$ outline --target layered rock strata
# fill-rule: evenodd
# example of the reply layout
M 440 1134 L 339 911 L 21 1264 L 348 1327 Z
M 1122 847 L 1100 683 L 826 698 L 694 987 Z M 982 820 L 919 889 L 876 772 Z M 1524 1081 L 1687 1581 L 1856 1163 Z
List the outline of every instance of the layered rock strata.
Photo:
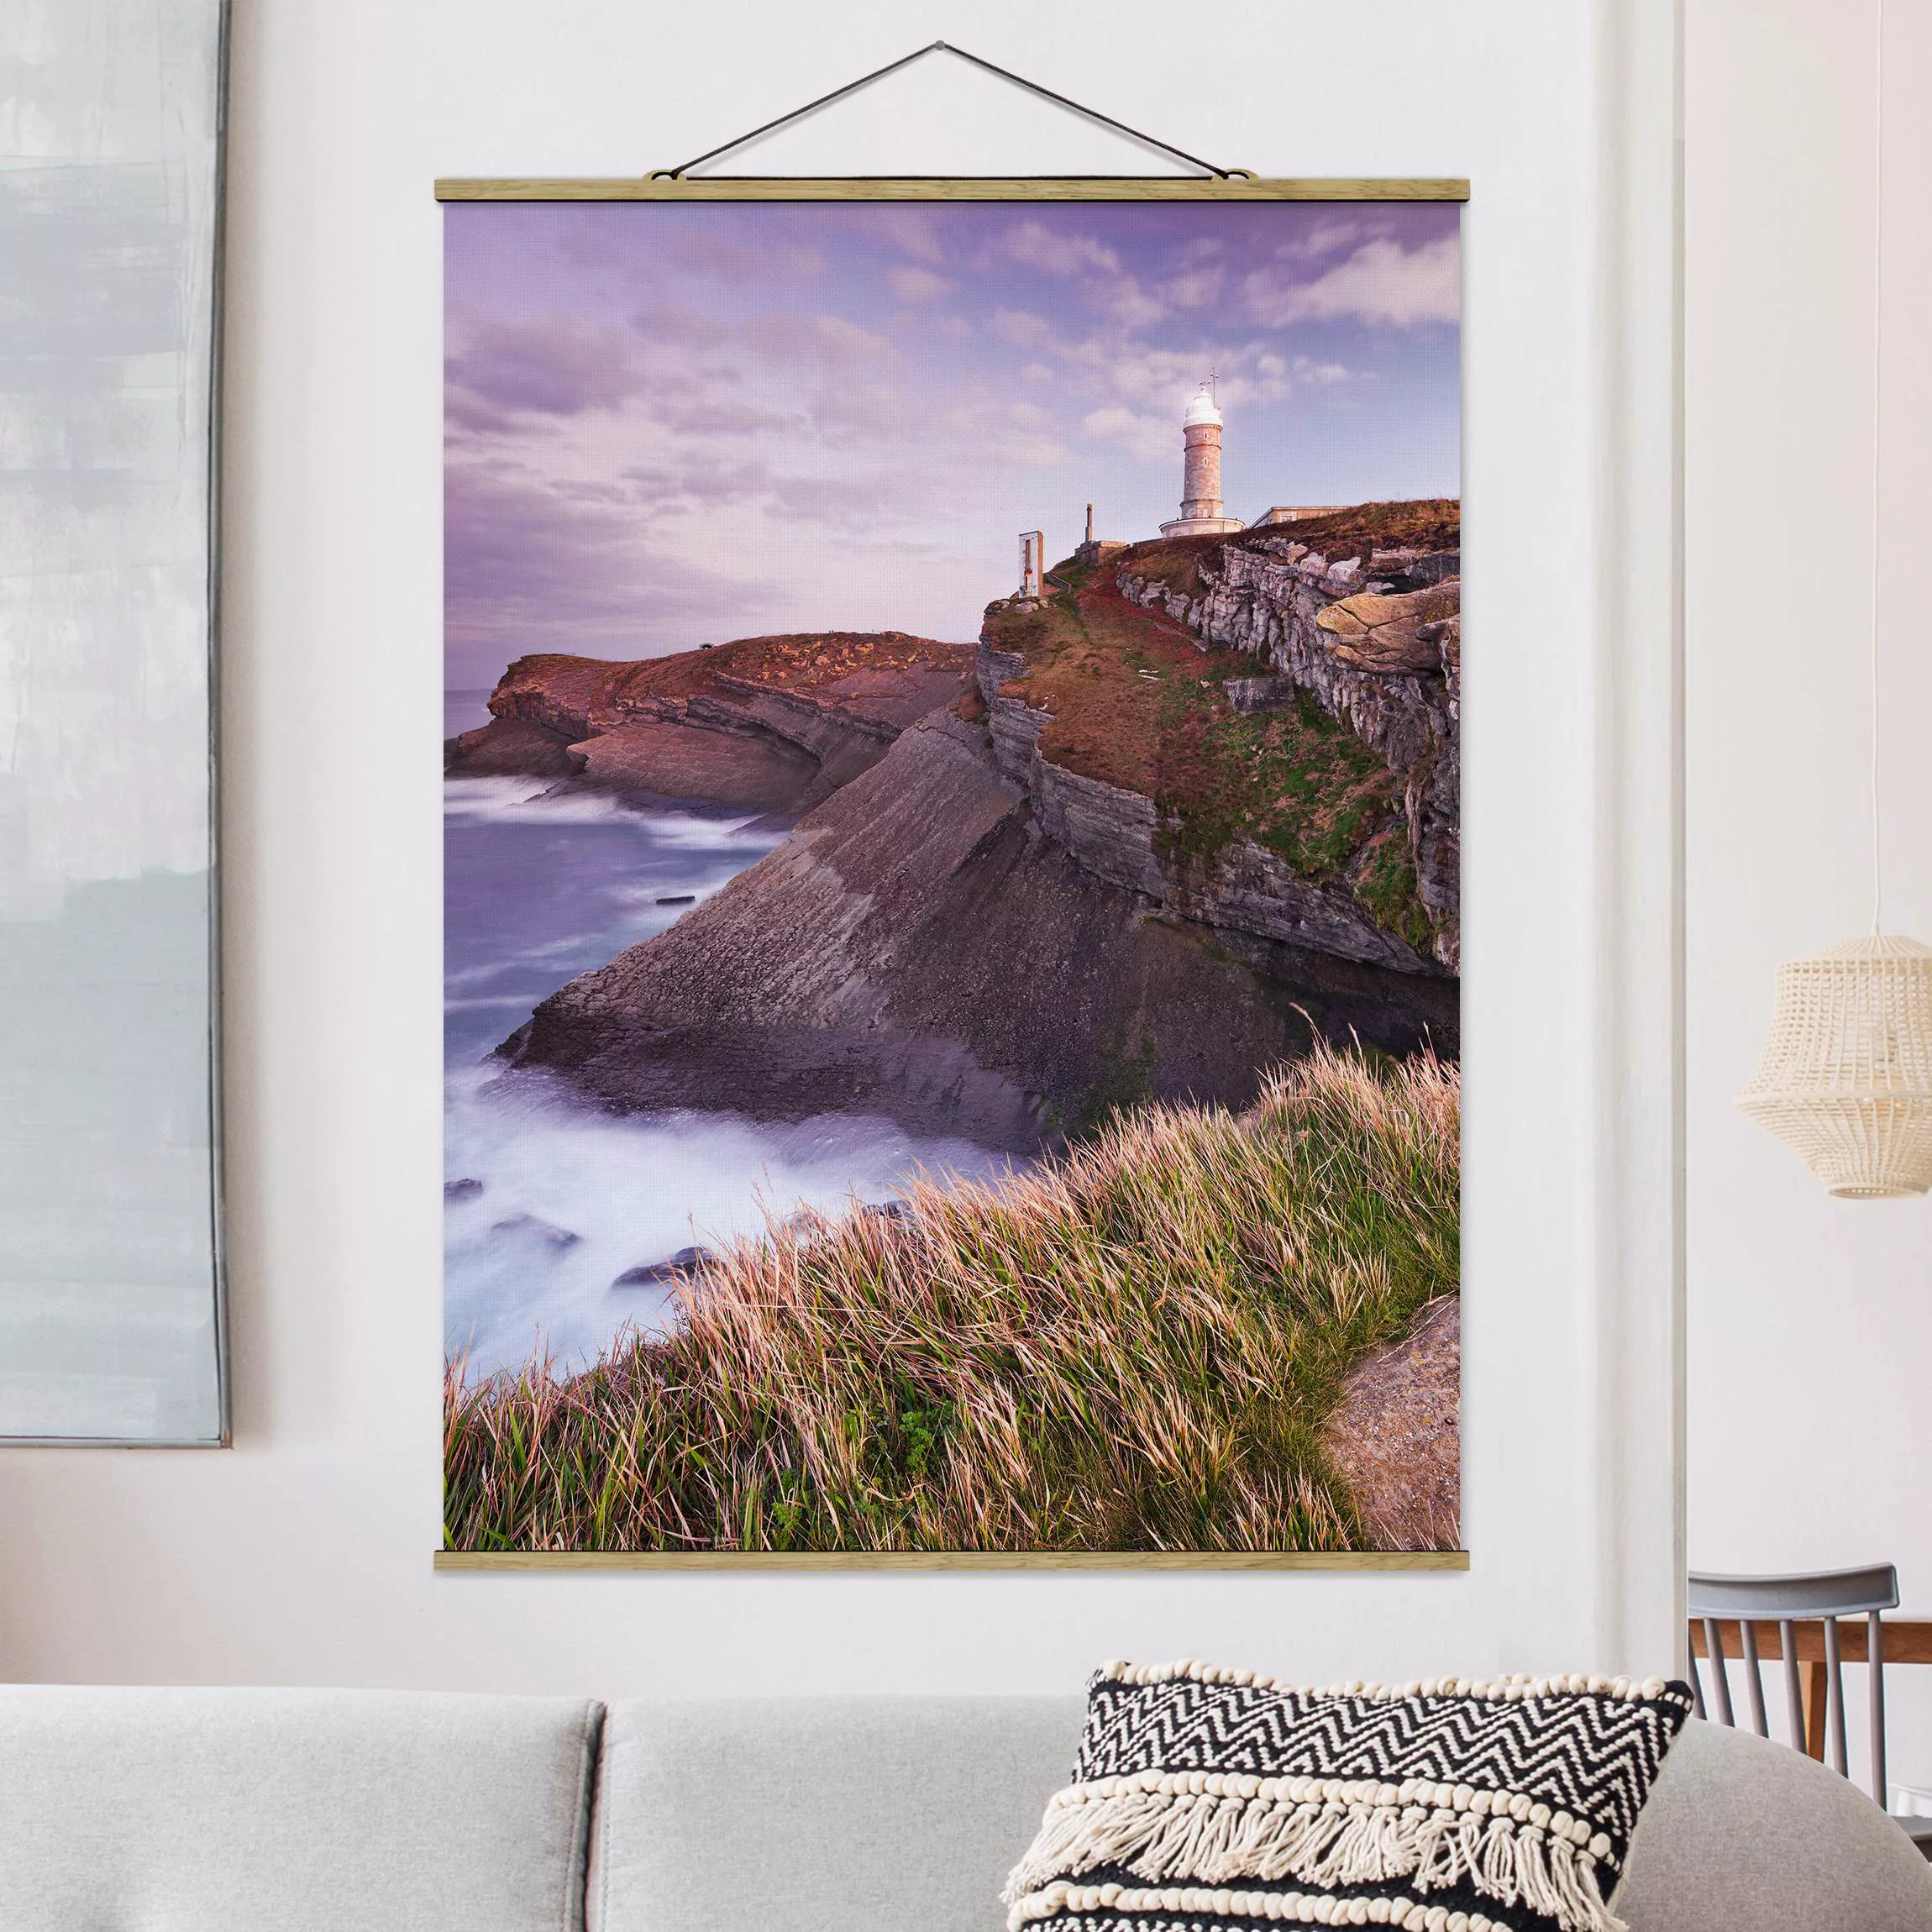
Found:
M 881 758 L 806 816 L 785 843 L 659 936 L 560 990 L 501 1050 L 510 1062 L 558 1070 L 617 1109 L 721 1108 L 783 1120 L 832 1112 L 886 1114 L 916 1132 L 960 1135 L 987 1146 L 1031 1152 L 1093 1124 L 1114 1105 L 1156 1097 L 1246 1105 L 1266 1067 L 1305 1050 L 1312 1026 L 1404 1053 L 1428 1037 L 1452 1046 L 1457 1014 L 1454 984 L 1307 943 L 1294 917 L 1267 909 L 1241 927 L 1197 920 L 1148 869 L 1142 827 L 1103 828 L 1095 802 L 1074 788 L 1035 796 L 989 731 L 941 710 L 902 733 Z
M 1191 593 L 1135 575 L 1131 557 L 1120 566 L 1119 589 L 1132 602 L 1163 614 L 1210 643 L 1252 654 L 1292 690 L 1305 689 L 1380 756 L 1403 781 L 1404 812 L 1421 900 L 1436 929 L 1435 957 L 1452 970 L 1459 963 L 1459 868 L 1460 560 L 1458 552 L 1378 551 L 1336 562 L 1286 537 L 1226 544 L 1203 554 L 1195 564 L 1200 588 Z M 1265 675 L 1230 694 L 1238 709 L 1263 709 L 1290 695 Z
M 1052 715 L 1003 691 L 1003 686 L 1022 679 L 1027 667 L 1017 654 L 982 645 L 974 667 L 995 764 L 1001 774 L 1027 795 L 1041 826 L 1095 876 L 1141 893 L 1163 911 L 1192 921 L 1399 972 L 1427 973 L 1434 966 L 1403 940 L 1379 927 L 1347 890 L 1302 878 L 1278 854 L 1247 839 L 1233 839 L 1209 864 L 1182 858 L 1168 846 L 1156 803 L 1145 795 L 1068 769 L 1042 756 L 1037 743 Z
M 787 816 L 806 811 L 879 759 L 909 722 L 957 696 L 969 648 L 890 633 L 863 638 L 838 633 L 827 651 L 811 652 L 812 639 L 749 639 L 707 653 L 622 664 L 548 654 L 522 658 L 511 666 L 491 697 L 491 723 L 449 741 L 445 772 L 448 776 L 524 775 L 569 780 L 621 795 L 696 801 Z M 764 675 L 741 675 L 737 667 L 747 659 Z

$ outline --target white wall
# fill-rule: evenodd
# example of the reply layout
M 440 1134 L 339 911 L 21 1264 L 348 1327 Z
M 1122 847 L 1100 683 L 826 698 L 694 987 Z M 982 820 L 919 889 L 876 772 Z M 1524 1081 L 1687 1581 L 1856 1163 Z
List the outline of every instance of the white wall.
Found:
M 0 1671 L 36 1678 L 365 1683 L 646 1693 L 716 1689 L 1066 1689 L 1100 1656 L 1206 1654 L 1323 1677 L 1669 1665 L 1674 1637 L 1669 744 L 1668 466 L 1658 461 L 1668 240 L 1668 40 L 1622 61 L 1618 23 L 1669 24 L 1656 0 L 1225 4 L 1208 24 L 1157 4 L 848 3 L 813 22 L 775 4 L 645 9 L 607 0 L 237 0 L 228 351 L 226 764 L 236 1447 L 226 1455 L 14 1452 L 0 1460 Z M 1044 1574 L 436 1577 L 438 1428 L 438 218 L 429 186 L 438 173 L 642 173 L 942 32 L 1210 154 L 1272 174 L 1472 176 L 1467 259 L 1468 743 L 1466 1576 Z M 760 158 L 774 171 L 1074 170 L 1120 164 L 1088 134 L 978 84 L 976 139 L 942 140 L 950 79 L 928 73 L 908 92 L 806 129 Z M 1601 87 L 1633 83 L 1646 165 L 1606 170 Z M 1628 487 L 1635 509 L 1605 553 L 1595 538 Z M 1602 423 L 1649 428 L 1616 460 Z
M 1825 1197 L 1794 1158 L 1730 1107 L 1752 1068 L 1769 1021 L 1775 963 L 1870 927 L 1866 685 L 1872 303 L 1873 0 L 1690 0 L 1687 40 L 1688 1039 L 1689 1557 L 1700 1568 L 1764 1572 L 1895 1560 L 1908 1611 L 1932 1617 L 1932 1203 L 1840 1203 Z M 1932 762 L 1925 749 L 1932 679 L 1921 580 L 1932 502 L 1932 367 L 1924 319 L 1932 302 L 1932 124 L 1922 106 L 1932 71 L 1932 8 L 1893 0 L 1887 22 L 1884 805 L 1887 928 L 1932 942 Z M 1895 1774 L 1932 1787 L 1932 1670 L 1893 1672 Z

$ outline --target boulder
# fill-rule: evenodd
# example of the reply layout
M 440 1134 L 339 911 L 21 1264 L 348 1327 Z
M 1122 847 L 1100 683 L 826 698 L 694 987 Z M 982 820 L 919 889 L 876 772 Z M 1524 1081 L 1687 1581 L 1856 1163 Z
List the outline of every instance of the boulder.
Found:
M 685 1278 L 690 1271 L 712 1257 L 710 1251 L 698 1247 L 686 1247 L 659 1263 L 635 1266 L 623 1271 L 612 1280 L 612 1288 L 621 1289 L 658 1285 Z
M 1399 1551 L 1457 1548 L 1460 1532 L 1460 1405 L 1461 1377 L 1459 1297 L 1452 1295 L 1428 1305 L 1407 1337 L 1371 1352 L 1352 1370 L 1325 1432 L 1324 1446 L 1331 1463 L 1351 1490 L 1370 1548 Z
M 819 764 L 810 753 L 767 732 L 753 733 L 698 728 L 672 723 L 641 722 L 621 725 L 570 747 L 570 763 L 590 786 L 619 793 L 647 793 L 664 797 L 701 800 L 731 807 L 768 811 L 795 809 L 818 775 Z
M 550 778 L 568 777 L 574 769 L 566 748 L 570 740 L 549 727 L 528 718 L 496 717 L 489 723 L 445 741 L 445 775 L 452 777 L 525 776 Z
M 1345 598 L 1322 609 L 1315 619 L 1326 649 L 1336 661 L 1355 669 L 1388 675 L 1441 671 L 1444 666 L 1439 626 L 1459 612 L 1459 580 L 1453 580 L 1415 592 L 1386 595 L 1364 593 Z
M 519 1213 L 493 1224 L 489 1232 L 496 1239 L 519 1240 L 531 1242 L 558 1253 L 578 1244 L 582 1236 L 530 1213 Z
M 1278 675 L 1226 680 L 1223 690 L 1236 713 L 1251 715 L 1278 708 L 1291 702 L 1297 688 L 1293 680 Z

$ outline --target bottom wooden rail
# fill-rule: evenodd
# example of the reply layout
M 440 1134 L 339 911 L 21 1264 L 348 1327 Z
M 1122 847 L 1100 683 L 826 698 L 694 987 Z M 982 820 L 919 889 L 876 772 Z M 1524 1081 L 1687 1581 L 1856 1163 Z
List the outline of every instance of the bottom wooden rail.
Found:
M 1101 1570 L 1139 1569 L 1220 1571 L 1294 1570 L 1319 1571 L 1464 1572 L 1470 1567 L 1467 1551 L 1325 1552 L 1170 1551 L 1138 1552 L 1073 1551 L 1011 1552 L 972 1551 L 884 1552 L 771 1552 L 715 1551 L 666 1552 L 554 1551 L 469 1551 L 442 1550 L 434 1553 L 433 1567 L 438 1571 L 695 1570 Z

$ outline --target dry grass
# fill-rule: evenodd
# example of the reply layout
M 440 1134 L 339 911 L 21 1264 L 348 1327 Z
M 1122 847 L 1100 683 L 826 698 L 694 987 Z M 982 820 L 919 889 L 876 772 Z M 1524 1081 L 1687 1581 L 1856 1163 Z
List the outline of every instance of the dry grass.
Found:
M 1333 564 L 1352 557 L 1366 559 L 1373 549 L 1415 549 L 1425 551 L 1457 549 L 1460 544 L 1460 503 L 1452 498 L 1368 503 L 1339 509 L 1326 515 L 1224 536 L 1160 538 L 1134 545 L 1110 565 L 1193 596 L 1201 587 L 1199 561 L 1230 547 L 1256 549 L 1282 541 L 1305 544 Z
M 902 1219 L 863 1213 L 781 1227 L 733 1247 L 690 1279 L 672 1332 L 658 1341 L 629 1337 L 587 1373 L 563 1378 L 543 1366 L 469 1389 L 452 1363 L 446 1401 L 446 1539 L 457 1549 L 1053 1550 L 1330 1549 L 1353 1546 L 1362 1534 L 1352 1504 L 1324 1462 L 1320 1434 L 1350 1362 L 1404 1329 L 1425 1303 L 1456 1288 L 1458 1262 L 1458 1082 L 1455 1071 L 1425 1057 L 1398 1064 L 1324 1050 L 1277 1074 L 1246 1114 L 1160 1105 L 1124 1115 L 1071 1157 L 997 1186 L 915 1186 Z
M 508 667 L 493 694 L 492 710 L 541 719 L 550 717 L 585 735 L 593 728 L 606 730 L 651 701 L 677 701 L 716 694 L 719 675 L 807 695 L 823 695 L 853 675 L 932 667 L 963 671 L 971 662 L 974 647 L 890 632 L 869 633 L 825 631 L 742 638 L 666 656 L 625 662 L 541 653 L 520 658 Z

